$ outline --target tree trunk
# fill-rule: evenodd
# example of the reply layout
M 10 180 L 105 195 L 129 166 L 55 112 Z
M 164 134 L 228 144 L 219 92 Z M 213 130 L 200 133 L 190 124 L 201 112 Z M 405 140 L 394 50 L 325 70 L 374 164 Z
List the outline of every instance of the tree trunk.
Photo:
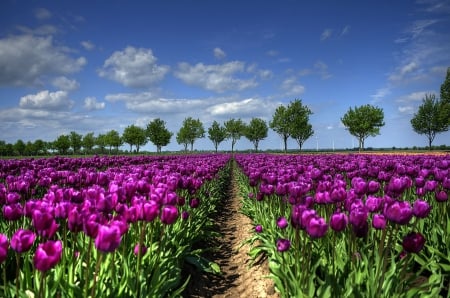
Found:
M 286 135 L 283 136 L 284 146 L 284 151 L 286 154 L 287 150 L 287 142 L 288 136 Z

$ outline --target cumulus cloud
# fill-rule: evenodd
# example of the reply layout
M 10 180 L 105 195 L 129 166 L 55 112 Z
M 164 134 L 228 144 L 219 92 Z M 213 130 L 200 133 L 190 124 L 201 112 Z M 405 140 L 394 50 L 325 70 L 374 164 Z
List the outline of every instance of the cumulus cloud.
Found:
M 21 97 L 19 104 L 20 108 L 26 109 L 47 110 L 55 110 L 70 109 L 73 105 L 73 101 L 69 99 L 67 91 L 62 91 L 50 92 L 46 89 L 35 94 L 31 94 Z
M 384 98 L 386 96 L 390 94 L 391 92 L 390 88 L 386 87 L 385 87 L 377 90 L 375 94 L 371 95 L 371 98 L 372 96 L 374 102 L 377 102 Z
M 74 58 L 70 57 L 67 48 L 56 46 L 53 43 L 52 37 L 38 37 L 30 35 L 22 35 L 20 36 L 11 36 L 0 40 L 0 75 L 0 86 L 26 86 L 33 85 L 40 82 L 45 77 L 51 75 L 62 75 L 77 72 L 87 63 L 85 57 Z
M 100 110 L 105 108 L 105 102 L 98 102 L 96 98 L 97 97 L 86 97 L 84 101 L 84 105 L 83 106 L 85 109 L 90 111 L 95 110 Z
M 281 89 L 284 91 L 286 96 L 293 96 L 302 94 L 305 90 L 305 88 L 303 85 L 299 84 L 296 77 L 295 76 L 291 76 L 283 81 L 281 85 Z
M 217 59 L 222 59 L 226 57 L 226 53 L 220 48 L 216 47 L 213 51 L 214 55 Z
M 208 65 L 201 63 L 197 63 L 195 66 L 185 62 L 179 63 L 178 68 L 175 73 L 175 76 L 180 79 L 186 84 L 201 87 L 207 90 L 218 92 L 220 93 L 229 90 L 236 90 L 238 91 L 250 88 L 256 87 L 257 83 L 254 78 L 249 78 L 245 79 L 237 77 L 238 74 L 245 73 L 245 62 L 233 61 L 224 64 Z
M 169 70 L 169 66 L 156 64 L 157 60 L 151 49 L 139 48 L 128 46 L 122 51 L 116 51 L 105 61 L 103 67 L 98 70 L 98 74 L 102 77 L 110 79 L 128 87 L 138 87 L 136 88 L 148 87 L 162 80 Z
M 307 68 L 300 70 L 298 74 L 301 76 L 312 75 L 318 75 L 324 80 L 328 79 L 332 77 L 328 69 L 328 65 L 319 59 L 312 67 L 313 68 Z
M 94 49 L 95 47 L 95 45 L 90 41 L 82 41 L 81 44 L 84 49 L 89 50 L 89 51 Z
M 79 83 L 75 80 L 68 79 L 67 77 L 63 76 L 59 77 L 56 77 L 52 82 L 53 86 L 57 87 L 58 89 L 67 91 L 71 91 L 75 90 L 79 88 Z
M 52 16 L 51 12 L 48 10 L 44 8 L 37 8 L 35 11 L 35 17 L 39 20 L 46 20 L 51 18 Z
M 260 113 L 260 110 L 267 106 L 267 103 L 259 99 L 250 98 L 246 99 L 221 103 L 212 106 L 207 109 L 207 112 L 211 113 L 213 116 L 228 115 L 230 116 L 238 114 L 242 116 L 247 115 L 254 115 Z
M 323 41 L 329 39 L 331 37 L 333 30 L 331 29 L 325 29 L 322 33 L 320 37 L 320 40 Z

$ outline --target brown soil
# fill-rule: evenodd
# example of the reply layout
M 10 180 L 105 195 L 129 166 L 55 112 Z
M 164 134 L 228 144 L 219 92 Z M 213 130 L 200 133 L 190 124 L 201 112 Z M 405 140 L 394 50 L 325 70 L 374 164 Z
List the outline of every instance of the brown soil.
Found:
M 202 297 L 212 297 L 217 298 L 228 297 L 232 298 L 239 297 L 253 298 L 272 297 L 280 297 L 275 291 L 273 282 L 269 277 L 269 272 L 267 261 L 262 260 L 252 265 L 252 259 L 247 255 L 250 248 L 248 244 L 243 245 L 243 242 L 250 237 L 252 230 L 251 220 L 240 212 L 241 199 L 236 181 L 232 175 L 228 198 L 219 208 L 216 220 L 216 230 L 223 236 L 214 240 L 206 245 L 210 247 L 217 247 L 217 249 L 212 251 L 205 257 L 215 262 L 220 266 L 222 274 L 219 275 L 200 273 L 191 268 L 190 272 L 191 276 L 191 280 L 183 296 L 195 298 Z

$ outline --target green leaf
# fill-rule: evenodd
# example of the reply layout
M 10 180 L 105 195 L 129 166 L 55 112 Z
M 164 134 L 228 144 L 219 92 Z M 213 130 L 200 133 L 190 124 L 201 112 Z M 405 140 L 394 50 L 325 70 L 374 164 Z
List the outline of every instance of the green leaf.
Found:
M 217 263 L 210 261 L 205 258 L 201 256 L 195 255 L 189 255 L 185 257 L 185 261 L 195 266 L 195 267 L 203 272 L 206 272 L 216 274 L 221 274 L 221 270 L 219 265 Z

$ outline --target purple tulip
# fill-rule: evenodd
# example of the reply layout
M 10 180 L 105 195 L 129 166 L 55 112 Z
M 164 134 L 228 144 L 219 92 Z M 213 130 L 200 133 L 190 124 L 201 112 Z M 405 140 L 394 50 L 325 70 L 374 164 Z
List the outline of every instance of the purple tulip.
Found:
M 6 235 L 2 234 L 0 234 L 0 264 L 4 262 L 7 258 L 9 245 L 8 239 Z
M 343 231 L 346 227 L 348 223 L 348 218 L 346 214 L 342 212 L 337 212 L 332 215 L 330 219 L 330 226 L 334 231 L 338 232 Z
M 178 217 L 178 210 L 175 206 L 171 205 L 165 205 L 164 207 L 163 205 L 160 215 L 160 219 L 162 223 L 167 224 L 173 224 L 176 220 Z
M 336 187 L 331 191 L 330 196 L 332 202 L 344 202 L 347 197 L 347 193 L 344 187 Z
M 365 205 L 367 207 L 368 211 L 372 213 L 381 211 L 383 202 L 383 199 L 370 195 L 366 198 Z
M 384 214 L 387 219 L 395 223 L 402 225 L 408 224 L 413 215 L 413 211 L 408 201 L 394 201 L 394 202 L 386 206 L 384 210 Z
M 413 205 L 413 214 L 418 218 L 426 218 L 429 214 L 431 210 L 431 206 L 427 203 L 429 202 L 419 199 L 415 201 Z
M 284 229 L 288 226 L 288 222 L 286 218 L 284 217 L 279 217 L 277 220 L 277 225 L 280 229 Z
M 150 222 L 154 220 L 158 215 L 160 211 L 159 212 L 160 207 L 158 203 L 154 201 L 150 200 L 151 201 L 147 201 L 142 205 L 143 219 L 144 220 L 148 222 Z
M 446 191 L 443 190 L 435 192 L 435 198 L 437 202 L 444 202 L 448 201 L 448 195 Z
M 52 241 L 50 240 L 46 242 L 39 244 L 37 248 L 33 259 L 34 267 L 38 270 L 42 272 L 48 271 L 50 269 L 56 266 L 60 262 L 62 255 L 62 242 L 58 240 L 59 241 Z
M 318 217 L 312 217 L 306 227 L 306 230 L 310 237 L 315 238 L 319 238 L 323 237 L 326 233 L 328 228 L 328 226 L 324 218 Z
M 3 215 L 5 219 L 13 221 L 17 220 L 21 218 L 23 214 L 23 209 L 20 203 L 16 203 L 16 204 L 7 205 L 3 205 Z
M 99 225 L 97 235 L 94 242 L 95 246 L 99 251 L 106 252 L 112 252 L 120 245 L 121 239 L 121 235 L 120 228 L 116 225 Z
M 11 238 L 11 243 L 10 241 L 11 248 L 15 251 L 19 253 L 21 253 L 25 252 L 29 250 L 33 244 L 36 237 L 35 233 L 29 230 L 18 229 Z
M 182 212 L 181 216 L 182 220 L 186 220 L 188 219 L 190 215 L 188 211 L 182 211 Z
M 408 233 L 403 239 L 403 243 L 402 244 L 404 250 L 409 253 L 417 253 L 421 251 L 426 241 L 424 236 L 421 233 L 413 232 Z
M 191 208 L 197 208 L 199 206 L 200 202 L 201 201 L 197 198 L 192 198 L 194 199 L 191 199 L 189 204 Z
M 141 246 L 140 244 L 136 244 L 134 248 L 134 253 L 136 256 L 140 253 L 141 256 L 145 255 L 146 251 L 147 253 L 148 248 L 144 245 Z
M 386 225 L 386 218 L 381 214 L 374 214 L 372 220 L 372 226 L 376 229 L 382 230 L 385 229 Z
M 255 228 L 254 227 L 256 233 L 260 233 L 264 230 L 263 229 L 262 225 L 256 225 Z
M 278 239 L 276 243 L 277 251 L 282 252 L 289 250 L 290 246 L 290 241 L 287 239 Z
M 368 193 L 371 194 L 377 193 L 380 189 L 380 183 L 376 181 L 371 180 L 370 182 L 369 180 L 368 187 Z

